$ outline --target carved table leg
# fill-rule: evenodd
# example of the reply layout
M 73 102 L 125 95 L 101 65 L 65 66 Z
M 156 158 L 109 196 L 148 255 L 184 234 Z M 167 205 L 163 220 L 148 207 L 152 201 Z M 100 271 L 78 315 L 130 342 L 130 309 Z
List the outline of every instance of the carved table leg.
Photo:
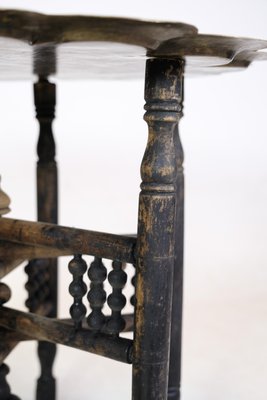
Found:
M 184 228 L 184 185 L 183 162 L 183 151 L 179 135 L 178 123 L 177 124 L 174 137 L 175 141 L 176 158 L 177 166 L 176 189 L 176 216 L 175 237 L 174 260 L 173 294 L 172 305 L 171 341 L 170 354 L 169 378 L 168 387 L 168 399 L 179 400 L 180 398 L 181 363 L 182 316 L 183 296 L 183 250 Z M 183 80 L 182 69 L 180 76 L 179 74 L 181 94 L 180 95 L 183 99 Z M 182 117 L 182 113 L 181 111 L 180 117 Z
M 47 79 L 40 77 L 38 82 L 34 86 L 34 95 L 36 110 L 36 115 L 40 125 L 40 131 L 37 149 L 38 156 L 37 171 L 37 192 L 38 220 L 44 222 L 57 223 L 57 167 L 55 159 L 55 144 L 52 131 L 52 122 L 54 118 L 55 100 L 55 84 L 50 83 Z M 49 305 L 50 307 L 42 307 L 50 311 L 42 313 L 49 317 L 56 317 L 57 313 L 57 259 L 40 259 L 30 261 L 26 268 L 29 278 L 27 285 L 29 292 L 29 298 L 27 302 L 30 311 L 37 313 L 41 306 Z M 44 342 L 39 342 L 38 347 L 38 351 L 41 367 L 41 374 L 37 386 L 37 400 L 55 400 L 55 380 L 52 375 L 52 368 L 56 350 L 55 344 Z
M 183 62 L 179 60 L 155 59 L 147 60 L 145 89 L 146 109 L 145 119 L 149 128 L 149 137 L 141 168 L 142 183 L 139 204 L 139 212 L 137 246 L 136 287 L 136 303 L 134 341 L 133 370 L 133 400 L 163 400 L 167 399 L 172 302 L 176 207 L 176 183 L 177 167 L 175 145 L 175 131 L 181 110 L 181 72 L 183 68 Z

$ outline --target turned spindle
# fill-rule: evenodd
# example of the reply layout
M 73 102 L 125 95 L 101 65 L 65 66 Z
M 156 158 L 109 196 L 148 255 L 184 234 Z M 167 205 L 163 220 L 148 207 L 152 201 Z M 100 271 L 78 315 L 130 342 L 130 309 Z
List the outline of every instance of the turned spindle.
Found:
M 103 306 L 106 301 L 106 294 L 103 283 L 106 279 L 107 275 L 107 270 L 103 263 L 101 258 L 95 257 L 94 261 L 92 262 L 88 271 L 88 276 L 91 282 L 89 291 L 87 297 L 92 311 L 87 318 L 87 322 L 89 327 L 94 331 L 98 331 L 102 329 L 105 323 L 105 316 L 102 311 Z
M 52 124 L 55 116 L 56 94 L 56 84 L 49 82 L 48 75 L 54 72 L 55 51 L 54 46 L 50 46 L 46 45 L 37 46 L 34 50 L 34 69 L 35 73 L 39 70 L 39 79 L 34 85 L 34 101 L 36 109 L 36 117 L 40 125 L 37 147 L 37 153 L 38 157 L 37 166 L 37 197 L 38 221 L 58 223 L 58 189 L 57 164 L 55 159 L 56 149 L 52 128 Z M 29 295 L 29 306 L 39 310 L 47 316 L 53 318 L 57 317 L 57 260 L 52 258 L 44 260 L 39 259 L 32 263 L 31 268 L 37 270 L 35 275 L 32 280 L 33 286 L 35 281 L 39 282 L 39 287 L 33 296 Z M 56 394 L 55 380 L 52 376 L 52 368 L 51 355 L 56 355 L 55 346 L 53 343 L 48 344 L 43 342 L 39 342 L 38 349 L 38 354 L 41 366 L 46 364 L 51 366 L 51 370 L 41 368 L 41 374 L 38 380 L 37 387 L 37 400 L 47 400 L 49 391 L 49 400 L 55 400 Z M 42 63 L 46 68 L 42 69 L 39 64 L 40 60 L 47 61 Z M 28 284 L 29 288 L 32 286 L 29 278 Z
M 82 301 L 83 296 L 87 293 L 87 287 L 83 279 L 83 275 L 86 273 L 87 267 L 85 260 L 83 260 L 81 255 L 74 255 L 74 257 L 69 263 L 69 271 L 73 276 L 73 280 L 69 286 L 69 292 L 74 300 L 72 305 L 70 308 L 70 314 L 74 322 L 74 325 L 76 330 L 80 329 L 82 325 L 82 321 L 86 314 L 86 308 Z
M 121 333 L 125 327 L 125 321 L 121 314 L 122 309 L 124 308 L 126 303 L 126 299 L 122 292 L 127 280 L 127 274 L 122 270 L 123 264 L 118 261 L 113 261 L 112 265 L 113 269 L 108 276 L 108 280 L 112 287 L 112 293 L 108 297 L 108 304 L 112 311 L 111 317 L 109 319 L 107 325 L 107 329 L 108 333 L 115 335 L 119 335 L 120 331 Z

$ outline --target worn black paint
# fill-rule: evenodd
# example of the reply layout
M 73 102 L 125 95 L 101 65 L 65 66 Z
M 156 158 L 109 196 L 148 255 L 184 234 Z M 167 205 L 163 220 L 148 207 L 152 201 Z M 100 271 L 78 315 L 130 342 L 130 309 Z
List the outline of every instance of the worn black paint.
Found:
M 69 272 L 73 275 L 73 279 L 69 287 L 69 292 L 73 298 L 73 303 L 70 308 L 70 314 L 74 322 L 75 329 L 78 330 L 82 325 L 82 321 L 86 314 L 86 308 L 82 300 L 87 291 L 87 287 L 83 279 L 83 277 L 87 270 L 87 265 L 85 261 L 81 255 L 74 255 L 74 258 L 70 261 L 68 266 Z
M 175 186 L 176 188 L 176 213 L 175 236 L 174 261 L 173 293 L 172 308 L 171 337 L 170 359 L 168 389 L 168 400 L 180 400 L 180 394 L 181 369 L 182 327 L 182 317 L 183 295 L 183 251 L 184 229 L 184 185 L 183 162 L 183 151 L 179 135 L 178 123 L 177 123 L 174 137 L 176 154 L 177 170 L 177 174 Z M 181 67 L 179 78 L 181 83 L 180 87 L 181 93 L 181 97 L 183 100 L 183 71 Z M 179 120 L 182 116 L 182 110 L 181 110 Z
M 57 165 L 55 159 L 55 143 L 52 130 L 52 123 L 55 115 L 56 93 L 56 88 L 55 84 L 51 83 L 44 77 L 40 77 L 39 81 L 34 86 L 34 98 L 36 110 L 36 116 L 40 125 L 39 137 L 37 147 L 38 160 L 37 165 L 37 197 L 38 219 L 40 221 L 58 223 L 58 188 Z M 56 383 L 52 373 L 53 360 L 54 360 L 56 353 L 55 343 L 39 342 L 38 347 L 38 351 L 41 367 L 41 374 L 37 384 L 37 400 L 46 400 L 49 393 L 49 399 L 54 400 L 56 397 Z M 53 305 L 49 313 L 48 317 L 57 317 L 57 259 L 43 259 L 36 261 L 45 265 L 45 271 L 48 276 L 48 293 L 46 301 Z
M 149 137 L 141 168 L 142 183 L 139 204 L 139 210 L 137 250 L 135 328 L 133 368 L 133 400 L 166 400 L 167 396 L 169 359 L 173 278 L 176 196 L 175 184 L 177 173 L 177 166 L 175 146 L 175 130 L 181 109 L 180 72 L 183 66 L 183 62 L 179 60 L 157 59 L 147 60 L 145 89 L 146 109 L 145 119 L 149 128 Z
M 91 309 L 91 311 L 87 318 L 88 325 L 92 330 L 96 331 L 100 331 L 104 326 L 106 322 L 106 318 L 102 310 L 103 306 L 106 301 L 106 292 L 104 289 L 104 283 L 107 277 L 107 270 L 101 258 L 95 257 L 94 261 L 92 262 L 88 271 L 88 277 L 91 281 L 90 285 L 90 289 L 87 296 Z
M 87 328 L 81 328 L 77 331 L 72 323 L 63 320 L 49 318 L 30 313 L 23 312 L 5 307 L 2 307 L 0 315 L 0 326 L 13 330 L 22 335 L 32 339 L 61 344 L 96 354 L 126 363 L 132 363 L 132 340 L 100 332 L 96 333 Z M 44 359 L 43 368 L 51 371 L 51 360 L 49 357 Z

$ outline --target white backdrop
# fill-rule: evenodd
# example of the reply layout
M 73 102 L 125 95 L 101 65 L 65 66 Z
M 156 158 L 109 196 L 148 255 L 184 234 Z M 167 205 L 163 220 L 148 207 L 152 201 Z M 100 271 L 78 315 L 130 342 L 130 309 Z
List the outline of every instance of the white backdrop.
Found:
M 267 376 L 267 267 L 267 164 L 266 133 L 267 84 L 266 63 L 257 63 L 245 71 L 213 77 L 186 79 L 185 116 L 181 123 L 181 135 L 185 152 L 186 189 L 185 284 L 182 400 L 265 400 L 267 396 L 266 380 Z M 143 121 L 143 80 L 138 81 L 86 82 L 58 81 L 57 118 L 53 126 L 58 147 L 57 158 L 60 169 L 60 224 L 112 232 L 135 232 L 140 179 L 139 168 L 147 137 L 146 125 Z M 128 2 L 120 0 L 91 2 L 79 1 L 0 0 L 1 8 L 25 8 L 43 12 L 122 16 L 187 22 L 197 26 L 202 33 L 226 34 L 267 39 L 267 0 L 234 0 L 140 1 Z M 12 217 L 35 220 L 35 151 L 38 128 L 35 120 L 31 82 L 0 82 L 1 135 L 0 166 L 3 188 L 12 198 Z M 78 400 L 130 399 L 131 367 L 75 350 L 59 347 L 54 373 L 58 380 L 58 400 Z M 32 343 L 19 345 L 6 361 L 12 369 L 8 377 L 14 391 L 23 400 L 33 400 L 35 380 L 39 371 Z M 4 280 L 12 287 L 13 297 L 9 304 L 24 310 L 26 276 L 20 267 Z M 67 316 L 71 300 L 67 290 L 71 278 L 67 270 L 67 258 L 60 263 L 60 316 Z

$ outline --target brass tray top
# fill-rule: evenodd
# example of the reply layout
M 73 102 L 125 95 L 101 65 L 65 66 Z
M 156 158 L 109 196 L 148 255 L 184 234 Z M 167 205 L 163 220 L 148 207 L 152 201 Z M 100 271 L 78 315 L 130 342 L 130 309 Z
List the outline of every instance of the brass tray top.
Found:
M 185 58 L 185 73 L 218 73 L 247 67 L 253 60 L 267 60 L 267 54 L 259 51 L 267 48 L 267 41 L 263 40 L 199 34 L 196 27 L 184 23 L 162 22 L 155 22 L 121 18 L 88 16 L 57 16 L 17 10 L 0 10 L 0 79 L 32 79 L 34 74 L 43 76 L 56 75 L 60 78 L 82 79 L 93 78 L 104 78 L 115 79 L 143 77 L 145 60 L 149 57 L 174 58 Z

